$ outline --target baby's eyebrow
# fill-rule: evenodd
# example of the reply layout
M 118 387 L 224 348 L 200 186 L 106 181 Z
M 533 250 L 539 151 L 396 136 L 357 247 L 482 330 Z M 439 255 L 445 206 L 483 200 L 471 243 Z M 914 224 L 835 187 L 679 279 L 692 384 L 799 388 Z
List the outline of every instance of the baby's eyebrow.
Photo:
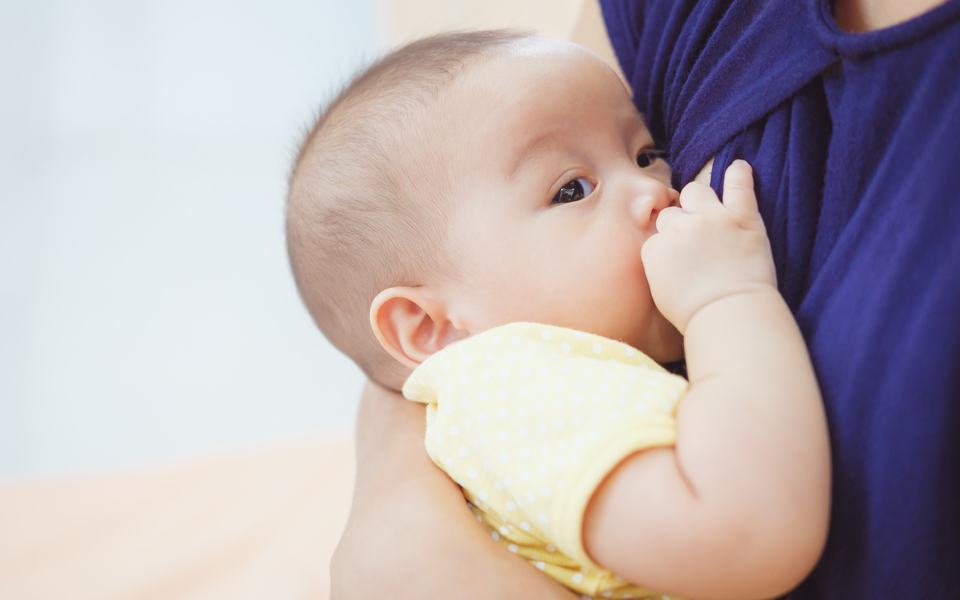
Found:
M 544 147 L 550 146 L 559 143 L 564 137 L 564 132 L 562 129 L 554 128 L 542 132 L 529 138 L 523 143 L 517 147 L 513 154 L 506 172 L 507 180 L 512 180 L 516 174 L 527 161 L 534 156 L 542 151 Z
M 561 127 L 553 127 L 528 138 L 514 152 L 506 170 L 506 177 L 508 181 L 512 180 L 523 166 L 546 147 L 555 147 L 565 140 L 569 140 L 572 134 L 568 129 Z M 652 144 L 654 141 L 640 114 L 631 106 L 631 110 L 622 114 L 618 117 L 619 127 L 625 133 L 625 138 L 635 140 L 640 137 L 646 145 Z

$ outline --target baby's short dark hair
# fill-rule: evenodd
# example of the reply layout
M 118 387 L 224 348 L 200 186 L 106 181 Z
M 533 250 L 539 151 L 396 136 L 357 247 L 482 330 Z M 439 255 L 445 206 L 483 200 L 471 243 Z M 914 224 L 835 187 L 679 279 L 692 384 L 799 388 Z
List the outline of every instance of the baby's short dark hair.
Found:
M 318 327 L 334 345 L 353 359 L 369 378 L 397 390 L 408 371 L 381 348 L 369 323 L 370 304 L 379 291 L 395 285 L 416 285 L 429 275 L 450 274 L 447 226 L 451 205 L 446 193 L 450 175 L 442 170 L 442 157 L 431 154 L 431 142 L 444 134 L 438 120 L 429 118 L 441 95 L 469 64 L 531 34 L 510 29 L 444 33 L 415 41 L 394 50 L 357 74 L 323 109 L 301 143 L 289 176 L 286 217 L 286 236 L 289 259 L 300 296 Z

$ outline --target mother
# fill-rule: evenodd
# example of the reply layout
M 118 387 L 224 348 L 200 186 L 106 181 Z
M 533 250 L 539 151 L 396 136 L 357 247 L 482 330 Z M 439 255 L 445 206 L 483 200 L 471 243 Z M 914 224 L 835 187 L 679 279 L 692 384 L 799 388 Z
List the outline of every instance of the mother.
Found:
M 603 55 L 613 51 L 655 136 L 670 154 L 678 186 L 713 167 L 711 182 L 719 190 L 724 169 L 737 156 L 752 162 L 783 295 L 796 314 L 814 360 L 826 403 L 834 455 L 834 488 L 831 532 L 822 562 L 791 598 L 960 598 L 960 302 L 960 0 L 815 0 L 776 2 L 765 0 L 604 0 L 602 20 L 594 0 L 586 0 L 580 39 Z M 570 598 L 570 594 L 494 543 L 472 520 L 458 488 L 432 466 L 423 449 L 423 408 L 369 385 L 364 393 L 358 423 L 358 474 L 351 518 L 332 565 L 335 598 L 502 598 Z

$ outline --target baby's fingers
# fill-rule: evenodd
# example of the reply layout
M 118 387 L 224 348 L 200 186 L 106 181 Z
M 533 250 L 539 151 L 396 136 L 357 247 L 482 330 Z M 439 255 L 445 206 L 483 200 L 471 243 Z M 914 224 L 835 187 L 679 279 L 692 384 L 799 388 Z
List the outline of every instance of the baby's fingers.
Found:
M 663 232 L 675 224 L 677 220 L 683 217 L 683 213 L 681 207 L 672 206 L 664 209 L 658 214 L 656 222 L 656 228 L 658 232 Z
M 727 169 L 724 176 L 723 197 L 724 206 L 742 215 L 752 215 L 758 211 L 757 200 L 755 192 L 752 168 L 746 161 L 737 159 Z
M 722 209 L 719 200 L 711 187 L 706 184 L 694 181 L 689 183 L 685 186 L 680 194 L 679 201 L 683 211 L 689 213 L 700 212 L 704 212 L 715 209 Z

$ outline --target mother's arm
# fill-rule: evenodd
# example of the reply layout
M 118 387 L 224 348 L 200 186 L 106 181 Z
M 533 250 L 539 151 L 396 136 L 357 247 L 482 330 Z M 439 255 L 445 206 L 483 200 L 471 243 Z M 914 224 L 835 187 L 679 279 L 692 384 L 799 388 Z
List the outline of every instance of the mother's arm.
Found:
M 489 537 L 467 508 L 459 487 L 431 462 L 424 449 L 424 406 L 404 400 L 400 395 L 368 382 L 362 397 L 357 426 L 357 470 L 353 501 L 347 526 L 331 562 L 332 600 L 381 598 L 537 598 L 569 600 L 575 596 L 515 555 L 507 552 Z

